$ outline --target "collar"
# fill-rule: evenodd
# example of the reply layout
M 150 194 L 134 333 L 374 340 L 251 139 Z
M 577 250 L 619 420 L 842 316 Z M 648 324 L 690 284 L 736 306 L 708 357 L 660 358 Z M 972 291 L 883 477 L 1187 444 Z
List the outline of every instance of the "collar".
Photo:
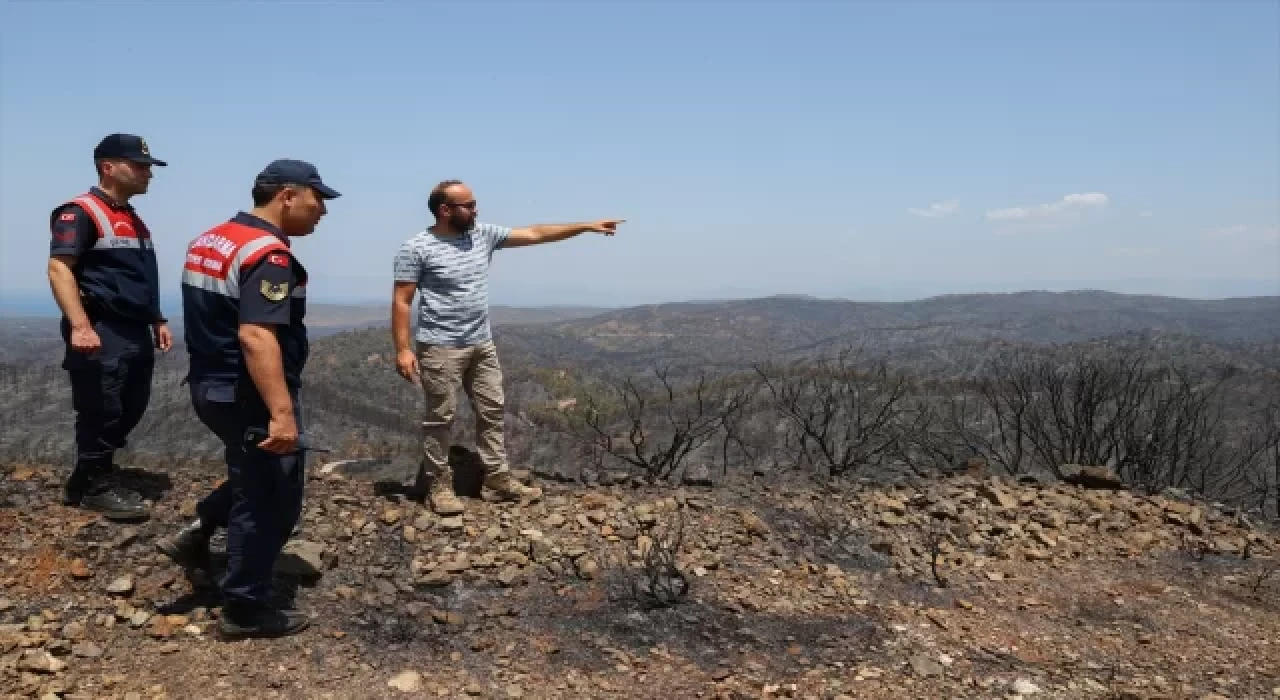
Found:
M 287 246 L 291 243 L 289 238 L 275 225 L 249 213 L 241 211 L 236 214 L 230 221 L 234 223 L 247 226 L 265 231 L 277 237 Z
M 117 211 L 132 211 L 133 207 L 127 203 L 123 204 L 117 202 L 114 198 L 96 185 L 90 188 L 90 193 L 107 204 L 108 206 Z

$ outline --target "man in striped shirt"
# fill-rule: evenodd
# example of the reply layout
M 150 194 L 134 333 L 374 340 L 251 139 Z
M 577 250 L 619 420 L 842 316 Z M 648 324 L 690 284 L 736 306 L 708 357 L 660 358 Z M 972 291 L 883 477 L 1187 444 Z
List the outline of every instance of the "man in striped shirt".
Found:
M 621 219 L 579 223 L 536 225 L 514 229 L 477 222 L 477 203 L 470 189 L 458 180 L 443 181 L 430 192 L 428 204 L 436 223 L 404 243 L 395 256 L 392 329 L 399 373 L 408 381 L 422 383 L 425 399 L 423 461 L 414 490 L 428 498 L 439 515 L 457 515 L 465 509 L 455 492 L 448 457 L 457 390 L 462 387 L 470 399 L 476 416 L 477 449 L 485 471 L 484 487 L 503 500 L 534 501 L 541 497 L 541 490 L 525 486 L 512 477 L 506 457 L 503 430 L 504 400 L 501 370 L 493 340 L 488 311 L 488 272 L 494 250 L 560 241 L 589 231 L 613 236 Z M 409 312 L 415 292 L 419 297 L 416 353 L 410 344 Z

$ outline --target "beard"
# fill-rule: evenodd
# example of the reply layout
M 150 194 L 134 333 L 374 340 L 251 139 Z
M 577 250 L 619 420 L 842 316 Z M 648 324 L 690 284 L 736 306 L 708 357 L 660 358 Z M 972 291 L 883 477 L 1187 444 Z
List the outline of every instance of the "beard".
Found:
M 476 221 L 476 215 L 471 215 L 464 218 L 455 218 L 450 220 L 450 230 L 456 233 L 464 233 L 472 229 Z

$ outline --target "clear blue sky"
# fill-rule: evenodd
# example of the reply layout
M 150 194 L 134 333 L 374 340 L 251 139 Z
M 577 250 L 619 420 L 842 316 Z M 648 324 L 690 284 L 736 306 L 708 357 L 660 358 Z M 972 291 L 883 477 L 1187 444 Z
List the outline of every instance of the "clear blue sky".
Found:
M 251 177 L 277 156 L 310 159 L 343 194 L 314 236 L 296 243 L 318 298 L 385 299 L 395 248 L 429 223 L 425 195 L 436 181 L 458 176 L 474 186 L 484 221 L 510 225 L 607 217 L 628 219 L 617 238 L 587 236 L 544 247 L 496 254 L 492 301 L 504 304 L 619 304 L 778 293 L 896 299 L 952 292 L 1090 287 L 1191 296 L 1280 294 L 1280 4 L 1273 0 L 1058 2 L 495 2 L 9 2 L 0 18 L 0 301 L 48 297 L 44 273 L 49 208 L 92 185 L 91 148 L 102 135 L 117 130 L 142 134 L 168 163 L 136 204 L 158 239 L 166 296 L 176 296 L 183 246 L 198 233 L 247 207 Z

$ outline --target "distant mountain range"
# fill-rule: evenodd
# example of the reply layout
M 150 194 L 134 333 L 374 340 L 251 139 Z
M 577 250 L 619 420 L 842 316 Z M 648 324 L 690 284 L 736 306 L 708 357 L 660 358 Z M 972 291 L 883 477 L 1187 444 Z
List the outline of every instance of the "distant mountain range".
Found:
M 907 302 L 860 302 L 789 295 L 731 301 L 671 303 L 618 309 L 587 307 L 526 308 L 494 306 L 491 313 L 502 343 L 531 365 L 552 366 L 572 363 L 615 368 L 661 364 L 734 365 L 766 358 L 804 357 L 852 346 L 911 365 L 964 363 L 962 355 L 987 352 L 1000 344 L 1056 344 L 1138 334 L 1185 346 L 1184 351 L 1217 356 L 1219 360 L 1266 367 L 1280 366 L 1280 357 L 1268 357 L 1280 342 L 1280 296 L 1254 297 L 1207 301 L 1093 291 L 952 295 Z M 376 304 L 312 304 L 308 322 L 315 337 L 388 325 L 388 307 Z M 59 345 L 54 318 L 0 318 L 0 362 L 37 351 L 44 354 Z M 391 341 L 379 331 L 373 352 L 384 351 Z
M 1275 366 L 1280 358 L 1267 356 L 1280 340 L 1280 296 L 1205 301 L 1088 291 L 1064 293 L 1038 292 L 945 296 L 910 302 L 857 302 L 784 296 L 716 303 L 667 304 L 630 308 L 536 327 L 505 327 L 503 337 L 534 364 L 586 362 L 620 365 L 665 363 L 678 364 L 736 364 L 768 358 L 804 357 L 854 347 L 910 365 L 955 363 L 962 354 L 982 353 L 999 344 L 1056 344 L 1138 334 L 1186 345 L 1191 352 L 1227 355 L 1242 363 Z

